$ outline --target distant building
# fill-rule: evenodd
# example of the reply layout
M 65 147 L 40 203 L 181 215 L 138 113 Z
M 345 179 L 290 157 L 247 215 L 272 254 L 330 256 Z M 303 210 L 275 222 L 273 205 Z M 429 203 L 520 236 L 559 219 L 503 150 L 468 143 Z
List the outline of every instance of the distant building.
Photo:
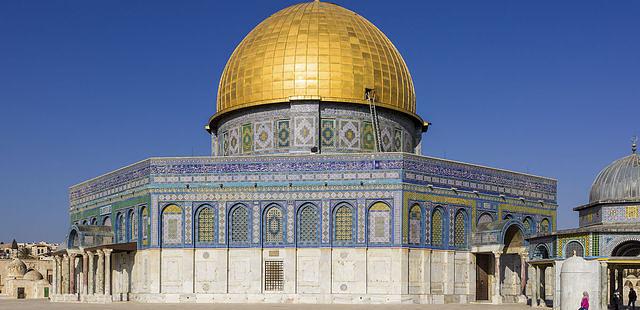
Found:
M 52 257 L 45 255 L 49 253 L 57 250 L 59 245 L 54 243 L 49 243 L 42 241 L 35 243 L 19 243 L 14 240 L 10 244 L 0 243 L 0 259 L 4 259 L 23 258 L 21 259 L 30 258 L 44 259 L 47 260 Z
M 0 259 L 0 297 L 6 297 L 26 299 L 39 298 L 48 298 L 51 292 L 51 283 L 53 280 L 53 271 L 54 265 L 52 260 L 28 259 L 15 259 Z

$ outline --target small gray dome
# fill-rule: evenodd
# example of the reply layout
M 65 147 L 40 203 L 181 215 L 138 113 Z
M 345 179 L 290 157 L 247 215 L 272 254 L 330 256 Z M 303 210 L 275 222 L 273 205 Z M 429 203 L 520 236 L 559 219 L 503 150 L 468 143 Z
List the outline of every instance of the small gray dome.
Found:
M 8 277 L 22 277 L 27 271 L 27 267 L 22 260 L 16 258 L 11 262 L 8 264 L 6 268 Z
M 43 279 L 43 277 L 41 273 L 39 271 L 32 269 L 33 270 L 29 270 L 25 275 L 24 273 L 24 279 L 33 281 L 37 281 Z
M 640 201 L 640 156 L 634 152 L 633 154 L 615 161 L 600 172 L 596 178 L 591 188 L 589 203 L 604 202 Z

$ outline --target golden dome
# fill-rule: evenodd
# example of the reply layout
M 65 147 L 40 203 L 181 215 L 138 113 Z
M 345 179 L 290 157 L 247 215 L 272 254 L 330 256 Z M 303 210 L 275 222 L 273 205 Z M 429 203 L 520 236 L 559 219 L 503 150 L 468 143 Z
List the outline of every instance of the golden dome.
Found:
M 421 122 L 416 113 L 414 86 L 408 69 L 399 52 L 387 37 L 373 24 L 358 14 L 331 3 L 315 1 L 290 6 L 274 14 L 255 27 L 238 45 L 228 61 L 220 80 L 217 99 L 217 111 L 212 120 L 227 112 L 243 108 L 302 99 L 365 104 L 365 88 L 375 89 L 377 105 L 409 114 Z

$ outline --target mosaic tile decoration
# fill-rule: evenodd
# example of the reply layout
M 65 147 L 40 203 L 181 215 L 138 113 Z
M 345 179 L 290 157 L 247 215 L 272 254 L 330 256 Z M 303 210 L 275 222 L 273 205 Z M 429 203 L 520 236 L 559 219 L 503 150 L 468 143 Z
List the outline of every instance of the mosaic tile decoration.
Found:
M 185 223 L 184 228 L 185 226 L 185 243 L 188 244 L 192 244 L 192 235 L 193 237 L 192 230 L 192 207 L 191 203 L 187 203 L 185 207 L 184 221 Z
M 330 208 L 329 201 L 323 201 L 322 204 L 322 242 L 324 243 L 328 243 L 329 241 L 329 210 Z
M 490 223 L 494 221 L 494 216 L 490 213 L 486 212 L 479 215 L 477 222 L 477 225 L 480 225 L 486 223 Z
M 360 243 L 364 243 L 365 241 L 365 220 L 366 216 L 365 215 L 366 201 L 363 199 L 358 199 L 356 203 L 357 207 L 357 242 Z
M 260 213 L 261 209 L 260 204 L 258 201 L 254 201 L 253 204 L 252 229 L 253 235 L 252 242 L 255 244 L 259 243 L 260 239 L 260 235 L 261 231 L 260 226 L 260 217 L 261 219 Z
M 339 147 L 349 149 L 360 149 L 360 125 L 358 121 L 340 119 L 338 122 L 339 128 Z
M 391 128 L 387 126 L 381 126 L 380 141 L 381 139 L 382 150 L 385 152 L 389 152 L 393 151 L 393 140 L 391 132 Z
M 289 120 L 281 120 L 277 121 L 277 146 L 280 148 L 285 148 L 290 146 L 290 129 Z
M 362 142 L 361 140 L 362 149 L 369 150 L 374 150 L 376 142 L 375 141 L 375 137 L 373 125 L 371 122 L 365 122 L 367 121 L 363 122 L 362 123 L 362 131 L 361 136 Z
M 270 121 L 265 121 L 261 122 L 255 122 L 255 133 L 254 137 L 255 145 L 255 150 L 258 151 L 266 150 L 274 148 L 274 138 L 273 123 Z
M 254 146 L 253 137 L 253 124 L 249 123 L 250 124 L 246 124 L 242 125 L 242 153 L 251 153 L 253 150 L 253 144 Z
M 225 244 L 226 238 L 226 202 L 224 201 L 220 201 L 218 205 L 219 205 L 218 219 L 220 220 L 218 221 L 219 227 L 219 238 L 218 240 L 220 244 Z
M 294 241 L 294 217 L 295 219 L 294 212 L 294 205 L 290 200 L 287 204 L 286 226 L 286 238 L 288 243 L 293 243 Z
M 261 155 L 260 162 L 255 162 L 251 159 L 224 157 L 188 158 L 190 157 L 169 159 L 155 158 L 116 171 L 71 188 L 70 199 L 72 206 L 117 193 L 121 191 L 142 186 L 149 183 L 149 175 L 213 174 L 202 181 L 212 182 L 222 174 L 234 173 L 246 180 L 247 174 L 265 172 L 276 174 L 280 172 L 303 174 L 310 172 L 315 176 L 322 177 L 321 171 L 372 171 L 405 170 L 406 181 L 446 187 L 456 186 L 460 190 L 474 190 L 489 194 L 502 193 L 509 195 L 527 197 L 555 203 L 556 184 L 555 180 L 541 178 L 426 157 L 404 154 L 387 154 L 325 156 L 312 157 L 282 156 L 273 157 Z M 498 191 L 498 184 L 502 185 L 503 192 Z M 372 156 L 376 156 L 376 160 L 372 162 Z
M 295 146 L 312 147 L 316 145 L 316 139 L 317 129 L 315 125 L 316 121 L 314 117 L 303 117 L 301 116 L 294 119 L 295 137 Z
M 402 132 L 400 129 L 396 129 L 394 130 L 393 145 L 393 150 L 391 151 L 398 152 L 402 150 L 402 140 L 403 142 Z
M 233 128 L 231 128 L 228 132 L 228 144 L 228 155 L 233 155 L 240 154 L 241 137 L 240 133 L 240 129 L 237 127 Z
M 335 147 L 336 145 L 335 119 L 322 119 L 321 124 L 321 132 L 322 142 L 321 146 L 324 147 Z
M 183 241 L 182 234 L 182 208 L 174 204 L 172 204 L 164 208 L 162 212 L 162 244 L 165 246 L 178 245 L 182 245 Z
M 228 156 L 230 155 L 229 142 L 229 135 L 227 131 L 226 131 L 222 133 L 220 143 L 221 152 L 223 156 Z

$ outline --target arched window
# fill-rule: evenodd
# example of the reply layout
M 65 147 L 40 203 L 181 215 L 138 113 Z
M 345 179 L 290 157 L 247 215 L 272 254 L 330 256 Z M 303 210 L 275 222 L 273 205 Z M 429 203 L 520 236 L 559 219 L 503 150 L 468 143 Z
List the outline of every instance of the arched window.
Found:
M 272 206 L 265 211 L 265 216 L 263 224 L 264 226 L 264 242 L 268 244 L 280 244 L 284 242 L 283 215 L 282 211 L 279 207 Z
M 77 231 L 74 229 L 72 229 L 69 234 L 68 241 L 68 248 L 76 248 L 80 246 L 79 237 Z
M 525 217 L 523 221 L 523 225 L 525 229 L 525 233 L 528 234 L 533 233 L 534 231 L 532 223 L 533 223 L 532 219 L 529 217 Z
M 105 217 L 103 220 L 103 224 L 101 225 L 106 226 L 112 226 L 111 220 L 109 216 Z
M 353 216 L 353 210 L 347 205 L 342 205 L 336 209 L 334 217 L 334 240 L 339 243 L 349 243 L 354 241 L 353 226 L 354 221 Z
M 141 230 L 142 244 L 146 246 L 147 245 L 149 245 L 149 240 L 150 222 L 148 209 L 146 207 L 142 207 L 140 210 L 140 219 L 142 229 Z
M 540 223 L 540 231 L 544 233 L 546 233 L 550 231 L 550 225 L 549 220 L 545 218 Z
M 165 207 L 162 212 L 162 244 L 171 246 L 172 245 L 181 245 L 183 241 L 182 226 L 182 209 L 178 206 L 173 204 Z
M 202 206 L 199 211 L 197 215 L 197 224 L 196 235 L 197 233 L 196 241 L 199 243 L 213 243 L 215 239 L 215 225 L 214 227 L 215 219 L 215 213 L 213 208 L 209 206 Z
M 409 244 L 418 245 L 421 243 L 421 238 L 422 224 L 421 226 L 422 212 L 421 208 L 418 204 L 414 204 L 411 208 L 409 212 Z
M 87 225 L 88 223 L 88 222 L 86 219 L 82 221 L 82 225 Z
M 478 226 L 482 224 L 489 223 L 493 222 L 493 217 L 491 214 L 487 213 L 483 213 L 478 219 L 477 224 Z
M 431 241 L 433 246 L 439 246 L 443 245 L 443 233 L 444 221 L 442 209 L 438 208 L 433 211 L 432 218 L 432 224 Z
M 250 242 L 250 233 L 249 226 L 250 222 L 248 209 L 243 205 L 239 205 L 231 211 L 231 227 L 230 242 L 233 244 L 246 244 Z
M 134 210 L 130 210 L 128 214 L 130 224 L 129 237 L 131 242 L 137 242 L 137 236 L 138 224 L 137 217 Z
M 370 243 L 386 243 L 390 242 L 390 225 L 391 211 L 388 205 L 382 202 L 377 202 L 372 205 L 369 209 L 368 218 L 368 236 L 367 241 Z
M 96 218 L 92 218 L 90 224 L 91 225 L 97 225 L 97 220 Z
M 465 221 L 465 213 L 462 211 L 458 211 L 456 214 L 454 224 L 454 245 L 457 247 L 462 247 L 466 246 L 467 241 Z
M 318 244 L 320 240 L 319 227 L 319 215 L 316 207 L 312 205 L 308 204 L 301 208 L 298 214 L 298 243 L 305 245 L 314 244 Z
M 127 233 L 126 224 L 126 219 L 123 213 L 119 213 L 117 219 L 118 217 L 118 230 L 117 235 L 118 241 L 122 243 L 126 242 L 126 231 Z
M 580 243 L 576 241 L 571 241 L 566 245 L 565 250 L 565 258 L 568 258 L 574 256 L 574 252 L 576 256 L 583 257 L 584 255 L 584 248 L 581 243 Z
M 548 259 L 549 257 L 549 252 L 546 246 L 542 244 L 538 244 L 540 245 L 536 246 L 534 254 L 534 257 L 538 259 Z

